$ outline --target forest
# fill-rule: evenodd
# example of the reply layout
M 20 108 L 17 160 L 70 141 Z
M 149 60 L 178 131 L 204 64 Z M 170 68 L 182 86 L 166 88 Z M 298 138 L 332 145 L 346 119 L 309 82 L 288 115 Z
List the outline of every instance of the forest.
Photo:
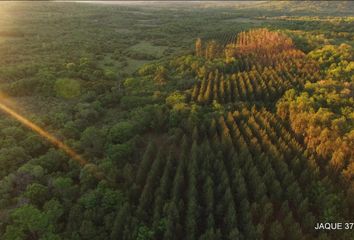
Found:
M 0 240 L 9 240 L 300 240 L 348 240 L 354 238 L 354 197 L 354 3 L 349 1 L 313 2 L 271 1 L 249 2 L 167 2 L 154 3 L 12 2 L 0 2 Z M 339 230 L 314 229 L 318 223 L 347 223 L 350 228 Z

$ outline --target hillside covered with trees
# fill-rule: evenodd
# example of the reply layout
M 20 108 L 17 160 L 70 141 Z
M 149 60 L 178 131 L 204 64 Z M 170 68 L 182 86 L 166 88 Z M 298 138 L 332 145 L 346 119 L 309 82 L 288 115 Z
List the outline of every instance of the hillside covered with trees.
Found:
M 25 25 L 12 25 L 8 14 L 1 15 L 0 23 L 7 23 L 7 30 L 0 33 L 0 134 L 0 239 L 9 240 L 98 240 L 102 239 L 147 240 L 213 240 L 236 239 L 243 240 L 354 239 L 354 230 L 315 230 L 316 223 L 334 222 L 351 223 L 354 218 L 354 82 L 353 16 L 326 16 L 328 9 L 318 16 L 309 11 L 302 15 L 280 16 L 279 9 L 269 10 L 269 3 L 242 7 L 236 14 L 234 8 L 226 9 L 224 3 L 213 9 L 208 2 L 185 11 L 179 6 L 169 9 L 150 6 L 130 6 L 80 5 L 76 3 L 39 3 L 34 9 L 23 4 L 2 6 L 7 10 L 32 21 L 15 20 Z M 41 23 L 47 14 L 51 15 L 50 25 Z M 267 15 L 259 16 L 258 8 L 265 11 Z M 201 19 L 211 25 L 200 25 Z M 73 4 L 70 9 L 64 4 Z M 175 20 L 169 20 L 175 13 Z M 79 26 L 77 33 L 72 30 Z

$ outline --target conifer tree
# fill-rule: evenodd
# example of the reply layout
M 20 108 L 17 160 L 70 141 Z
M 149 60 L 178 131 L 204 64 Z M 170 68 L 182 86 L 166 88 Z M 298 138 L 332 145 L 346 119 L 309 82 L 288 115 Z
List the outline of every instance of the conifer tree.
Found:
M 202 40 L 199 38 L 197 38 L 195 45 L 195 50 L 196 56 L 201 57 L 202 55 Z

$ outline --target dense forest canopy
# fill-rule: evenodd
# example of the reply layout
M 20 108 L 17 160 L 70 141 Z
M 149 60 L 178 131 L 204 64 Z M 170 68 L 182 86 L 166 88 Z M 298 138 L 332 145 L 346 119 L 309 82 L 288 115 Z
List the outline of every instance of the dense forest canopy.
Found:
M 78 240 L 123 239 L 127 240 L 172 239 L 208 240 L 237 239 L 243 240 L 354 239 L 353 230 L 314 230 L 317 222 L 352 222 L 354 218 L 354 55 L 353 2 L 302 2 L 282 1 L 278 2 L 237 3 L 220 2 L 112 4 L 84 3 L 0 3 L 0 240 Z

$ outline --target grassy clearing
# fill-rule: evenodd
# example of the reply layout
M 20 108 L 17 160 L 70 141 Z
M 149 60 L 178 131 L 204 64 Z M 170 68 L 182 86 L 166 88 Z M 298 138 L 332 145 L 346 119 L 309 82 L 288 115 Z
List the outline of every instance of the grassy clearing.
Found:
M 115 71 L 119 70 L 119 66 L 121 65 L 119 61 L 113 59 L 112 56 L 114 54 L 110 53 L 107 53 L 103 58 L 103 59 L 98 62 L 98 66 L 103 69 L 106 70 Z
M 131 73 L 135 72 L 138 68 L 147 63 L 152 62 L 148 60 L 140 60 L 129 58 L 128 59 L 128 65 L 122 69 L 123 71 L 127 73 Z
M 247 23 L 255 23 L 264 22 L 264 20 L 261 20 L 253 18 L 241 17 L 236 17 L 238 18 L 227 19 L 223 21 L 226 22 L 232 22 Z
M 153 55 L 157 57 L 161 57 L 163 53 L 168 47 L 166 46 L 156 46 L 147 41 L 142 41 L 137 44 L 129 48 L 129 50 L 136 52 L 143 53 L 145 53 Z

